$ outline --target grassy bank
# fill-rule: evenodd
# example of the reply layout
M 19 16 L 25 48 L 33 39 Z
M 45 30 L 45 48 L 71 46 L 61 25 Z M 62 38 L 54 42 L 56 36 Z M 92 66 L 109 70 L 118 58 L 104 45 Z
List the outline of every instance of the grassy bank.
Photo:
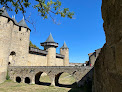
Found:
M 72 88 L 58 87 L 54 87 L 41 85 L 32 84 L 34 85 L 22 83 L 18 83 L 8 80 L 4 82 L 5 83 L 0 84 L 0 92 L 84 92 L 80 90 L 82 89 L 80 88 Z M 71 84 L 76 81 L 75 80 L 72 76 L 71 76 L 65 73 L 63 74 L 62 74 L 59 80 L 59 83 L 64 84 Z M 41 83 L 42 82 L 46 82 L 50 83 L 50 80 L 48 76 L 44 76 L 40 78 Z

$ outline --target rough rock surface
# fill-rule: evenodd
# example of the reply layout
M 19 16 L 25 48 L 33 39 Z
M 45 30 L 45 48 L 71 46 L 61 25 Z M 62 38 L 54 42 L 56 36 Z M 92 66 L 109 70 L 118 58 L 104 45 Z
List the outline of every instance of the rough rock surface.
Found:
M 102 15 L 104 22 L 104 24 L 103 24 L 106 37 L 106 42 L 102 49 L 100 54 L 96 61 L 94 69 L 94 81 L 93 92 L 122 92 L 122 0 L 102 0 Z

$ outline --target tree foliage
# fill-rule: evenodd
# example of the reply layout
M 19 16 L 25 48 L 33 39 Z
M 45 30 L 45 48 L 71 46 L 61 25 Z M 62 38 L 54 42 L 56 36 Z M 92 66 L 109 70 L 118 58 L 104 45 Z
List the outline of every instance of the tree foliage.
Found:
M 39 49 L 40 48 L 35 45 L 30 41 L 29 46 L 35 48 Z
M 61 7 L 62 3 L 58 0 L 52 1 L 54 0 L 34 0 L 33 2 L 35 1 L 38 3 L 32 6 L 32 7 L 36 9 L 37 9 L 41 16 L 42 17 L 45 19 L 48 19 L 46 18 L 51 17 L 53 19 L 51 15 L 53 14 L 57 15 L 61 15 L 61 17 L 67 17 L 71 19 L 72 19 L 72 17 L 74 14 L 74 12 L 70 12 L 69 9 L 70 8 L 64 8 L 62 9 Z M 14 7 L 14 10 L 17 14 L 19 12 L 17 11 L 22 11 L 23 14 L 27 13 L 26 12 L 26 8 L 30 7 L 30 6 L 32 2 L 33 1 L 29 0 L 0 0 L 0 4 L 4 6 L 10 10 L 12 11 L 13 9 L 12 7 Z

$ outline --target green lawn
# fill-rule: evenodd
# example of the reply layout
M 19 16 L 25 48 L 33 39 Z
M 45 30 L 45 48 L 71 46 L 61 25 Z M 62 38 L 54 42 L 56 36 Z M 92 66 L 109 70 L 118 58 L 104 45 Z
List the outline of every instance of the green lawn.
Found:
M 0 92 L 84 92 L 80 90 L 82 89 L 76 88 L 71 89 L 73 88 L 71 88 L 57 87 L 46 86 L 33 84 L 34 85 L 31 85 L 23 83 L 18 83 L 11 81 L 5 81 L 4 83 L 0 84 Z
M 5 81 L 4 83 L 0 84 L 0 92 L 69 92 L 67 91 L 71 89 L 70 88 L 66 88 L 54 87 L 49 86 L 37 85 L 33 84 L 35 85 L 31 85 L 23 83 L 15 83 L 12 81 Z

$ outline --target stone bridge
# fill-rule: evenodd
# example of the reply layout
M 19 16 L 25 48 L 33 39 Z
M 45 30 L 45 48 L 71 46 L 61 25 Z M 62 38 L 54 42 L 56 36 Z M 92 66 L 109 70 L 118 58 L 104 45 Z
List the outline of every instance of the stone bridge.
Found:
M 93 68 L 91 67 L 85 66 L 87 67 L 81 66 L 83 67 L 79 66 L 9 66 L 8 68 L 8 72 L 11 80 L 13 80 L 15 82 L 19 82 L 33 84 L 38 84 L 40 81 L 39 80 L 42 73 L 46 73 L 49 77 L 51 81 L 51 85 L 56 86 L 60 85 L 59 84 L 59 82 L 58 82 L 60 77 L 62 73 L 68 73 L 73 76 L 76 80 L 76 84 L 77 82 L 78 86 L 81 86 L 80 80 Z

